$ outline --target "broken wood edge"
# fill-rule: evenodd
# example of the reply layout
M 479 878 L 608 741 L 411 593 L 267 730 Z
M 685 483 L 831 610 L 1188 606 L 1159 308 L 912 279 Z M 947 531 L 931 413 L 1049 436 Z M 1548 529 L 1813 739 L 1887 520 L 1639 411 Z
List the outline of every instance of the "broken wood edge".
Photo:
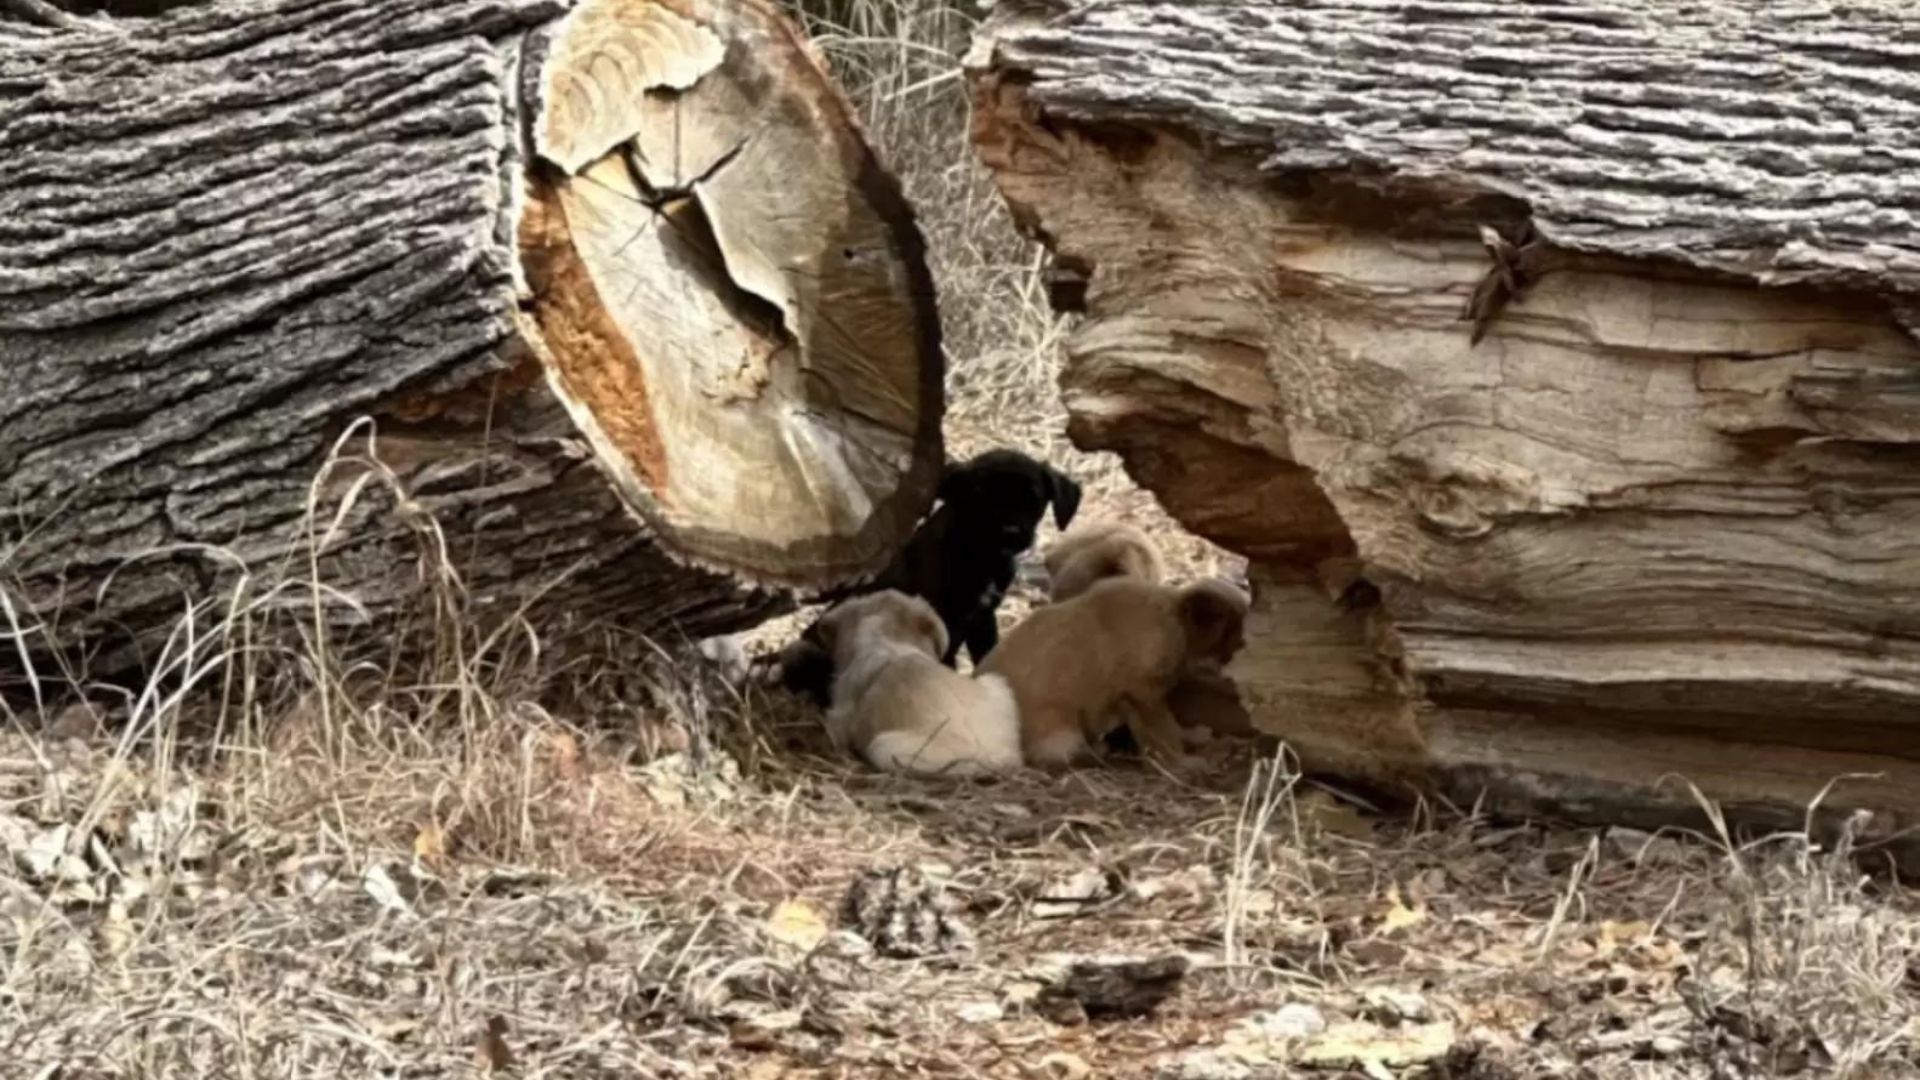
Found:
M 759 586 L 814 593 L 870 579 L 882 570 L 931 505 L 943 465 L 944 363 L 936 295 L 922 234 L 901 186 L 866 143 L 864 128 L 813 46 L 786 14 L 766 0 L 717 0 L 671 4 L 656 0 L 587 0 L 554 24 L 528 36 L 519 73 L 521 168 L 511 180 L 508 217 L 520 255 L 515 271 L 521 298 L 515 317 L 550 391 L 566 409 L 621 502 L 673 561 Z M 719 75 L 718 67 L 746 55 L 755 65 L 784 64 L 809 108 L 801 118 L 849 197 L 844 212 L 876 217 L 891 299 L 867 296 L 856 314 L 894 303 L 907 330 L 884 358 L 897 369 L 911 364 L 911 377 L 875 378 L 876 392 L 898 391 L 894 412 L 910 414 L 910 423 L 890 428 L 818 370 L 816 348 L 789 335 L 769 348 L 771 376 L 808 392 L 754 430 L 783 435 L 787 461 L 769 464 L 798 479 L 769 507 L 746 509 L 718 497 L 690 508 L 673 486 L 684 461 L 702 449 L 671 437 L 657 411 L 662 405 L 644 372 L 649 356 L 603 299 L 578 248 L 563 189 L 607 154 L 594 138 L 624 143 L 625 133 L 609 129 L 570 139 L 555 132 L 553 74 L 571 26 L 609 11 L 618 17 L 663 20 L 676 39 L 705 41 L 691 62 L 668 68 L 662 82 L 677 92 Z M 880 452 L 857 448 L 858 462 L 785 429 L 784 423 L 812 424 L 817 416 L 878 432 Z M 716 302 L 757 304 L 766 299 L 737 277 L 724 283 Z M 814 524 L 804 532 L 773 538 L 764 525 L 789 518 Z M 831 323 L 846 297 L 830 292 L 823 296 L 822 319 Z M 715 447 L 735 446 L 717 429 Z M 876 473 L 889 477 L 890 485 L 869 482 Z M 709 477 L 708 489 L 729 486 Z

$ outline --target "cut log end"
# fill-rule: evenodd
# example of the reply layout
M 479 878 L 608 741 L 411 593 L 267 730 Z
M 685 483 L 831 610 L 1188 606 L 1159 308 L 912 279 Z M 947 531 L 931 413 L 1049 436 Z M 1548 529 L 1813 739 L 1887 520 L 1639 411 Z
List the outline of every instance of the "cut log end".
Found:
M 621 497 L 680 557 L 761 583 L 806 588 L 832 586 L 879 569 L 930 503 L 941 460 L 942 368 L 935 303 L 921 237 L 900 189 L 867 149 L 848 105 L 786 17 L 764 2 L 648 4 L 602 0 L 582 5 L 555 27 L 534 72 L 534 158 L 518 235 L 530 293 L 526 317 L 551 386 L 590 441 Z

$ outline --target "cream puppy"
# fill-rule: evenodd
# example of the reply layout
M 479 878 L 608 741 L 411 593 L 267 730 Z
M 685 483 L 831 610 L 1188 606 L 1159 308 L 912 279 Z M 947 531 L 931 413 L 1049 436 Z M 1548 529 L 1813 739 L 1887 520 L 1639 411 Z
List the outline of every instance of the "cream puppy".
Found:
M 1095 583 L 1108 577 L 1125 576 L 1156 584 L 1162 582 L 1166 575 L 1164 560 L 1157 546 L 1143 530 L 1123 522 L 1096 522 L 1064 533 L 1046 551 L 1043 562 L 1048 574 L 1050 600 L 1056 603 L 1071 599 L 1085 592 Z
M 1022 762 L 1018 713 L 1014 695 L 1004 678 L 992 677 L 969 678 L 941 664 L 949 640 L 943 621 L 928 602 L 890 589 L 846 602 L 825 615 L 816 628 L 823 646 L 832 653 L 835 671 L 827 726 L 836 745 L 857 751 L 879 769 L 923 775 L 975 775 L 1018 768 Z

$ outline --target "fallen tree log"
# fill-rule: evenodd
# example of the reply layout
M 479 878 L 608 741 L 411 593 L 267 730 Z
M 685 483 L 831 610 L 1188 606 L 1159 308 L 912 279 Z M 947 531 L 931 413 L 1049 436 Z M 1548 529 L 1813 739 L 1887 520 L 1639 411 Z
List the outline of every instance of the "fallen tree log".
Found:
M 930 503 L 941 464 L 942 364 L 933 296 L 918 230 L 898 188 L 865 144 L 852 109 L 798 32 L 769 0 L 409 0 L 249 0 L 150 7 L 151 18 L 82 15 L 36 0 L 0 8 L 0 577 L 29 652 L 159 631 L 243 572 L 265 579 L 287 564 L 325 580 L 333 618 L 374 621 L 417 598 L 423 523 L 478 605 L 615 618 L 634 630 L 700 635 L 750 624 L 786 602 L 780 590 L 827 588 L 880 570 Z
M 1882 835 L 1920 824 L 1920 215 L 1911 19 L 1737 0 L 1684 5 L 1030 0 L 1000 8 L 971 54 L 978 148 L 1019 219 L 1053 249 L 1059 297 L 1083 309 L 1061 381 L 1075 442 L 1115 452 L 1184 524 L 1253 560 L 1257 597 L 1249 647 L 1235 670 L 1252 713 L 1317 768 L 1511 808 L 1660 823 L 1696 809 L 1687 781 L 1743 816 L 1794 825 L 1814 802 L 1874 809 Z

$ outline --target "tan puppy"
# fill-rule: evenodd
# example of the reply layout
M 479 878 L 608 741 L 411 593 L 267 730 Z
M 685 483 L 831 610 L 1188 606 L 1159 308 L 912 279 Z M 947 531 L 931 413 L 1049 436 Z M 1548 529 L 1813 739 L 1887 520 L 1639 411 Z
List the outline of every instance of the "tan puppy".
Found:
M 1164 580 L 1166 573 L 1163 557 L 1151 538 L 1141 529 L 1123 522 L 1097 522 L 1065 533 L 1048 548 L 1043 561 L 1049 577 L 1049 599 L 1056 603 L 1073 598 L 1087 591 L 1095 582 L 1110 577 L 1125 576 L 1157 584 Z
M 1018 713 L 1011 689 L 1003 678 L 968 678 L 940 663 L 949 641 L 944 622 L 928 602 L 891 589 L 849 601 L 828 612 L 816 626 L 821 641 L 833 656 L 835 672 L 827 726 L 836 746 L 855 749 L 879 769 L 927 775 L 972 775 L 1021 766 Z
M 1099 581 L 1079 597 L 1038 609 L 1008 634 L 980 668 L 983 673 L 1002 676 L 1011 684 L 1018 703 L 1024 756 L 1031 765 L 1065 765 L 1077 759 L 1121 722 L 1130 722 L 1143 749 L 1170 766 L 1182 762 L 1180 726 L 1168 707 L 1167 694 L 1183 677 L 1218 670 L 1243 646 L 1248 597 L 1230 584 L 1210 579 L 1179 588 L 1121 576 Z

